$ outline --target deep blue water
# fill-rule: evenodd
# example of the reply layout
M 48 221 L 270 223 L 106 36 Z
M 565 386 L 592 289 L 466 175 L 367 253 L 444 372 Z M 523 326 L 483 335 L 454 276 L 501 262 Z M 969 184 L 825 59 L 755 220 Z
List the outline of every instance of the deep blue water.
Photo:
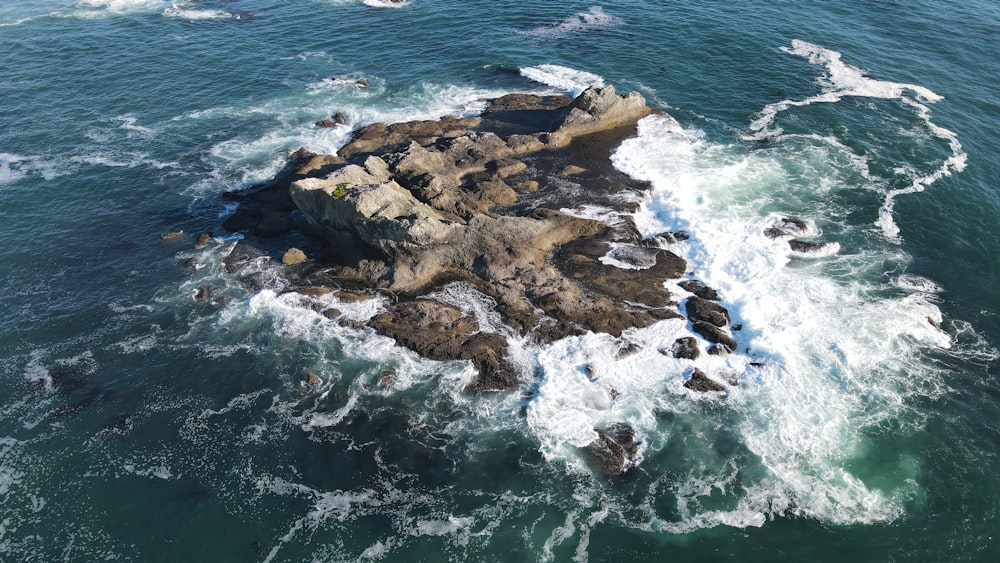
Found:
M 462 2 L 414 0 L 393 8 L 374 1 L 7 0 L 0 8 L 0 548 L 2 561 L 100 560 L 327 561 L 354 560 L 994 560 L 999 556 L 1000 450 L 998 277 L 1000 249 L 1000 67 L 995 56 L 1000 10 L 993 2 L 567 2 Z M 383 337 L 316 314 L 288 295 L 277 269 L 262 290 L 218 265 L 236 238 L 220 226 L 230 207 L 221 194 L 269 178 L 298 146 L 333 153 L 362 124 L 476 112 L 481 99 L 512 91 L 572 93 L 596 81 L 639 92 L 681 124 L 649 119 L 612 157 L 618 168 L 652 185 L 636 221 L 648 233 L 683 227 L 693 238 L 677 247 L 695 276 L 712 284 L 743 328 L 740 354 L 698 360 L 711 376 L 740 383 L 719 397 L 691 393 L 682 386 L 692 366 L 656 351 L 690 331 L 673 320 L 625 335 L 641 352 L 616 360 L 616 341 L 596 334 L 543 346 L 512 344 L 524 388 L 507 393 L 465 394 L 469 365 L 423 360 Z M 641 462 L 618 480 L 593 471 L 579 451 L 598 426 L 628 422 L 644 442 Z M 814 238 L 831 243 L 823 257 L 798 256 L 760 233 L 783 215 L 802 217 Z M 351 320 L 370 317 L 380 304 L 334 304 Z M 471 309 L 483 304 L 472 290 L 458 287 L 447 297 Z M 341 111 L 349 126 L 321 130 L 312 123 Z M 230 298 L 215 304 L 195 302 L 199 285 Z M 300 386 L 302 369 L 320 374 L 319 387 Z M 207 248 L 194 249 L 194 238 L 206 230 L 217 236 Z M 293 236 L 282 242 L 314 249 L 316 243 Z M 180 241 L 161 242 L 161 233 L 183 230 Z M 397 375 L 391 386 L 378 384 L 388 368 Z M 603 374 L 595 383 L 585 377 L 588 364 Z M 203 265 L 193 273 L 182 266 L 193 256 Z

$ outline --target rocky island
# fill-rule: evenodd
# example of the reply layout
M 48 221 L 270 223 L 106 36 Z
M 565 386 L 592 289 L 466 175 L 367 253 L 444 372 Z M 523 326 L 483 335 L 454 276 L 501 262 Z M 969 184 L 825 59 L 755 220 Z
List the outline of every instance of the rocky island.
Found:
M 320 155 L 301 150 L 292 155 L 287 171 L 270 183 L 234 196 L 241 205 L 223 226 L 266 238 L 296 228 L 323 242 L 321 258 L 290 267 L 320 269 L 331 283 L 295 288 L 306 296 L 335 291 L 344 297 L 377 290 L 393 294 L 392 304 L 369 321 L 370 327 L 431 359 L 469 359 L 480 373 L 471 390 L 503 389 L 518 386 L 518 376 L 505 359 L 509 335 L 545 342 L 590 331 L 620 336 L 623 330 L 683 316 L 663 281 L 682 277 L 686 262 L 668 249 L 685 234 L 665 233 L 644 240 L 630 218 L 648 187 L 611 167 L 610 152 L 635 131 L 638 120 L 653 113 L 639 93 L 618 95 L 612 86 L 589 88 L 577 97 L 510 94 L 491 100 L 480 116 L 387 124 L 377 123 L 358 129 L 336 155 Z M 715 344 L 710 353 L 726 353 L 736 347 L 727 329 L 729 317 L 712 289 L 691 280 L 684 282 L 695 295 L 686 301 L 686 312 L 697 333 Z M 493 301 L 501 326 L 483 326 L 475 315 L 433 295 L 454 282 L 465 284 Z M 692 358 L 699 354 L 697 340 L 689 337 L 663 353 Z M 226 260 L 233 270 L 257 253 L 240 243 Z M 695 377 L 690 389 L 720 390 Z M 599 209 L 601 220 L 582 212 Z

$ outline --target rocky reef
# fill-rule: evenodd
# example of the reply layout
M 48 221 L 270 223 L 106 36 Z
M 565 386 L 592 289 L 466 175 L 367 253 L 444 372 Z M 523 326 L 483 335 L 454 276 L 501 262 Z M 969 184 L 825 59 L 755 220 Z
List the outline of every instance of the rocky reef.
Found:
M 577 97 L 510 94 L 489 101 L 482 115 L 390 124 L 377 123 L 358 129 L 335 156 L 299 151 L 292 156 L 288 169 L 271 183 L 236 197 L 241 207 L 223 226 L 268 238 L 297 228 L 321 242 L 321 257 L 293 267 L 321 269 L 333 288 L 306 288 L 302 293 L 378 291 L 393 295 L 392 303 L 368 322 L 370 327 L 431 359 L 469 359 L 479 372 L 472 390 L 504 389 L 518 385 L 518 374 L 507 362 L 507 337 L 518 335 L 540 343 L 592 331 L 618 336 L 626 329 L 682 316 L 664 281 L 682 276 L 686 263 L 667 248 L 685 235 L 671 232 L 644 240 L 627 214 L 635 210 L 647 186 L 618 172 L 610 165 L 610 152 L 635 131 L 637 121 L 653 112 L 638 93 L 619 95 L 612 86 L 591 87 Z M 687 303 L 688 313 L 697 319 L 696 331 L 729 350 L 735 346 L 725 330 L 729 314 L 707 294 Z M 456 283 L 487 298 L 501 321 L 487 324 L 452 301 L 435 298 L 435 293 Z

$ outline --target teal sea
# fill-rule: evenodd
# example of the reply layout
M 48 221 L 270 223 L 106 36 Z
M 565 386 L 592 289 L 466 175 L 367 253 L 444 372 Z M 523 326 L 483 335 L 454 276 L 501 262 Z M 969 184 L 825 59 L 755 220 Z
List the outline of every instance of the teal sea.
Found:
M 725 2 L 360 0 L 6 0 L 0 4 L 0 561 L 1000 561 L 1000 58 L 1000 8 L 992 1 Z M 301 304 L 278 269 L 261 262 L 252 283 L 219 263 L 240 236 L 221 227 L 234 206 L 223 194 L 269 179 L 298 147 L 332 153 L 365 124 L 476 114 L 485 99 L 514 91 L 573 94 L 596 82 L 636 92 L 677 120 L 650 117 L 611 155 L 614 166 L 651 186 L 634 219 L 645 234 L 682 229 L 691 237 L 671 248 L 686 259 L 692 275 L 716 288 L 741 329 L 737 354 L 698 358 L 698 368 L 730 385 L 725 393 L 701 394 L 683 388 L 692 365 L 659 352 L 691 329 L 678 319 L 623 335 L 639 351 L 623 359 L 608 335 L 590 334 L 548 344 L 510 343 L 522 388 L 509 392 L 468 393 L 469 363 L 428 361 L 362 326 L 385 302 L 327 303 L 343 312 L 332 320 Z M 597 472 L 580 451 L 602 426 L 630 424 L 641 443 L 640 459 L 619 479 Z M 828 243 L 820 253 L 800 254 L 761 233 L 788 215 L 803 219 L 806 236 Z M 489 320 L 491 303 L 467 288 L 452 286 L 441 298 Z M 317 243 L 291 235 L 278 243 L 315 250 Z M 313 126 L 338 111 L 347 118 L 342 127 Z M 319 375 L 319 385 L 302 386 L 303 369 Z M 215 239 L 198 249 L 194 239 L 207 230 Z M 211 302 L 195 299 L 199 287 L 212 288 Z

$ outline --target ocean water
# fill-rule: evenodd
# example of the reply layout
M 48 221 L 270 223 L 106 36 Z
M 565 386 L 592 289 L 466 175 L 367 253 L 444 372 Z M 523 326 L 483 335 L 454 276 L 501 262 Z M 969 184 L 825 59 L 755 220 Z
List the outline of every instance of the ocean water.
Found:
M 996 560 L 1000 555 L 1000 318 L 1000 122 L 999 7 L 987 1 L 731 2 L 490 2 L 343 0 L 5 0 L 0 7 L 0 502 L 0 561 L 299 561 Z M 618 359 L 619 340 L 595 333 L 542 346 L 512 338 L 511 348 L 523 386 L 511 392 L 470 394 L 462 390 L 473 375 L 468 363 L 427 361 L 375 333 L 322 317 L 289 293 L 280 271 L 260 263 L 256 285 L 218 263 L 240 236 L 220 227 L 233 206 L 222 194 L 269 178 L 299 146 L 333 153 L 358 125 L 478 112 L 487 98 L 513 91 L 575 94 L 592 83 L 637 91 L 676 120 L 651 116 L 611 156 L 616 168 L 651 185 L 634 219 L 645 234 L 684 229 L 691 238 L 671 248 L 688 260 L 690 275 L 716 288 L 739 325 L 737 354 L 680 361 L 659 352 L 691 329 L 683 320 L 668 320 L 622 336 L 640 351 Z M 641 441 L 641 458 L 619 479 L 596 472 L 580 451 L 601 427 L 627 422 Z M 803 237 L 826 243 L 820 253 L 801 254 L 762 233 L 790 215 L 804 220 Z M 488 298 L 457 284 L 438 294 L 502 332 Z M 682 386 L 694 365 L 730 387 L 724 394 L 694 394 Z M 366 320 L 385 303 L 338 303 L 344 320 Z M 348 123 L 328 130 L 312 124 L 339 111 Z M 226 298 L 203 304 L 193 298 L 201 285 Z M 304 369 L 323 380 L 309 389 L 299 383 Z M 194 238 L 206 230 L 216 237 L 196 250 Z M 603 217 L 607 210 L 580 207 L 571 212 Z M 173 229 L 184 231 L 179 242 L 159 239 Z M 316 245 L 291 235 L 288 245 Z

